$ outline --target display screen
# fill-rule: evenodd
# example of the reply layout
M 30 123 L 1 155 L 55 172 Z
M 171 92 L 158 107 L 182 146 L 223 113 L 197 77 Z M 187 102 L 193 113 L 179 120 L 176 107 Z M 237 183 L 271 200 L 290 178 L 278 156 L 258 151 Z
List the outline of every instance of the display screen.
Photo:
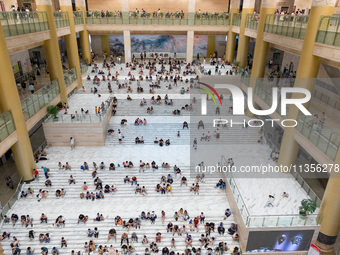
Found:
M 314 230 L 294 230 L 290 231 L 251 231 L 249 234 L 247 249 L 248 252 L 264 252 L 287 251 L 301 251 L 308 250 L 310 246 L 314 232 Z

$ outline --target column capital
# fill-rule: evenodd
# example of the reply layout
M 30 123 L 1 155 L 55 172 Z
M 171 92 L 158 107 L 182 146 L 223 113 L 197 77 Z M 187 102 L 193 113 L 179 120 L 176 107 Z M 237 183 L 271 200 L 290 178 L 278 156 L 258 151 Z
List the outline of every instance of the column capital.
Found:
M 243 9 L 254 9 L 255 5 L 255 0 L 245 0 L 243 3 Z
M 337 0 L 312 0 L 312 6 L 324 6 L 335 7 L 336 1 Z
M 36 5 L 52 5 L 52 0 L 36 0 Z
M 72 6 L 72 1 L 70 0 L 59 0 L 60 7 L 61 6 Z

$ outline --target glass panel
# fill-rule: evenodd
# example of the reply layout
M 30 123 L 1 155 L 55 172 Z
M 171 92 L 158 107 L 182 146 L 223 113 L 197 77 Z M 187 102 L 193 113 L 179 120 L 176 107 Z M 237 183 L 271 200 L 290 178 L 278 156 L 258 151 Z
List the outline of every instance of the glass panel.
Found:
M 1 12 L 1 24 L 3 28 L 5 37 L 13 36 L 18 35 L 37 32 L 44 31 L 49 29 L 48 25 L 47 12 L 28 12 L 30 13 L 22 12 L 16 12 L 10 11 L 12 12 Z

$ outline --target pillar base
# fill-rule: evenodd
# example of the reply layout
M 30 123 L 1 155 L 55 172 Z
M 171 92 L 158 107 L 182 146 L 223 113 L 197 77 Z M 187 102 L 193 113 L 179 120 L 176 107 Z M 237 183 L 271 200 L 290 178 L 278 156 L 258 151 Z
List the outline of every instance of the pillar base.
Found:
M 317 240 L 315 244 L 320 250 L 320 254 L 323 255 L 336 255 L 334 248 L 334 245 L 336 241 L 337 237 L 338 236 L 329 236 L 319 232 Z

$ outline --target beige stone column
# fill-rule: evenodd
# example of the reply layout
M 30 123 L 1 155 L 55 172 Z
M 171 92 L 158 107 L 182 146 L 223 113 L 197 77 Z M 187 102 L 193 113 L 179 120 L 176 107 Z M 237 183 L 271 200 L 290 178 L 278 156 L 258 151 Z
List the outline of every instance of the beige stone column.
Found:
M 187 44 L 186 57 L 186 61 L 187 63 L 191 63 L 193 60 L 193 56 L 194 40 L 194 31 L 188 31 L 187 34 Z
M 196 0 L 188 0 L 188 25 L 194 25 L 195 11 L 196 5 L 195 7 Z
M 50 79 L 53 80 L 58 79 L 59 86 L 60 90 L 60 97 L 62 103 L 67 103 L 67 96 L 65 83 L 64 78 L 62 65 L 61 61 L 60 52 L 57 33 L 56 30 L 56 26 L 54 18 L 52 2 L 51 0 L 36 0 L 37 10 L 39 11 L 43 11 L 47 12 L 48 19 L 51 39 L 44 41 L 44 46 L 46 51 L 46 55 L 49 69 Z
M 82 76 L 80 66 L 79 56 L 78 51 L 78 47 L 75 28 L 74 15 L 72 7 L 72 3 L 71 0 L 59 0 L 60 6 L 61 11 L 66 12 L 68 13 L 70 28 L 70 34 L 65 36 L 66 45 L 67 49 L 67 56 L 69 67 L 70 69 L 75 68 L 77 76 L 77 88 L 81 88 L 83 84 L 82 83 Z
M 21 102 L 19 96 L 14 76 L 5 38 L 4 35 L 2 26 L 0 20 L 0 111 L 5 112 L 11 110 L 16 129 L 18 140 L 11 148 L 15 159 L 16 168 L 20 176 L 22 176 L 24 181 L 28 181 L 33 179 L 33 170 L 36 166 L 30 141 L 25 120 L 21 106 Z
M 226 52 L 225 56 L 225 60 L 231 62 L 229 63 L 233 63 L 234 61 L 234 56 L 236 44 L 236 33 L 233 33 L 232 30 L 232 22 L 233 16 L 235 13 L 239 13 L 240 0 L 231 0 L 230 4 L 229 19 L 230 23 L 229 28 L 227 39 Z
M 125 63 L 130 62 L 131 62 L 131 58 L 132 54 L 131 49 L 131 36 L 130 31 L 125 31 L 123 32 L 124 42 L 124 47 L 125 59 Z
M 89 64 L 92 60 L 91 53 L 89 37 L 89 34 L 86 27 L 86 15 L 87 17 L 86 9 L 86 5 L 84 0 L 76 0 L 75 2 L 77 11 L 79 9 L 82 13 L 84 21 L 84 30 L 79 32 L 80 41 L 82 53 L 82 58 L 85 62 Z
M 123 24 L 129 24 L 129 10 L 130 12 L 129 5 L 129 0 L 122 0 L 122 12 Z
M 237 54 L 236 61 L 241 63 L 240 65 L 243 69 L 247 64 L 247 60 L 250 37 L 244 35 L 245 30 L 246 18 L 248 14 L 253 14 L 254 10 L 255 0 L 245 0 L 243 3 L 242 15 L 241 17 L 240 32 L 239 37 Z

